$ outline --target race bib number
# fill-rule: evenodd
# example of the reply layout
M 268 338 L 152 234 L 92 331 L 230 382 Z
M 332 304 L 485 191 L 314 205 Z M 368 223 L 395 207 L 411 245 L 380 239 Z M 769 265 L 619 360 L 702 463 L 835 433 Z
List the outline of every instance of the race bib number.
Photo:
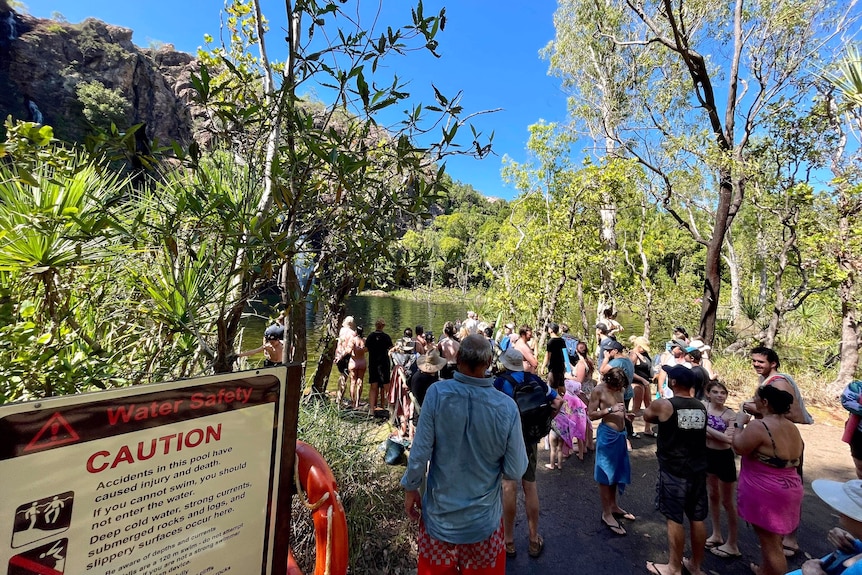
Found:
M 684 430 L 697 430 L 706 428 L 706 413 L 704 410 L 696 409 L 681 409 L 677 411 L 678 419 L 678 428 Z

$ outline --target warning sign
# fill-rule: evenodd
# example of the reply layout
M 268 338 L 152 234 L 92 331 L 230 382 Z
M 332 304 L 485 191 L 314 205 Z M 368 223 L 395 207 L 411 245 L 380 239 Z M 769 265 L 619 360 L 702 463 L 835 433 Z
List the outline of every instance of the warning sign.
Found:
M 79 436 L 60 413 L 54 413 L 24 449 L 24 451 L 30 451 L 63 445 L 77 441 Z
M 283 513 L 278 501 L 283 446 L 287 369 L 281 368 L 131 388 L 0 407 L 0 477 L 15 477 L 17 481 L 5 483 L 0 509 L 0 568 L 8 564 L 8 575 L 73 573 L 77 575 L 181 575 L 193 573 L 275 573 L 276 534 L 276 512 Z

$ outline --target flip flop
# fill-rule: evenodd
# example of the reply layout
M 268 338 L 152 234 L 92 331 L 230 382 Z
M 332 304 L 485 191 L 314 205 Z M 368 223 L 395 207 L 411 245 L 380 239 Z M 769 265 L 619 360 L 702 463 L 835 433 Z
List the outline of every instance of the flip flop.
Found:
M 537 535 L 537 541 L 535 542 L 530 541 L 528 549 L 528 555 L 533 558 L 538 558 L 541 554 L 543 550 L 543 538 L 539 535 Z
M 722 545 L 725 543 L 722 541 L 718 542 L 714 541 L 706 541 L 705 546 L 706 549 L 711 549 Z
M 658 568 L 656 563 L 652 561 L 647 561 L 646 563 L 646 567 L 647 571 L 653 575 L 663 575 L 662 573 Z
M 617 521 L 615 525 L 607 523 L 603 518 L 600 518 L 601 523 L 613 534 L 617 536 L 623 536 L 627 535 L 625 528 Z
M 634 521 L 638 518 L 629 512 L 615 512 L 611 514 L 618 520 L 623 519 L 630 521 Z
M 505 549 L 507 557 L 511 558 L 516 557 L 517 553 L 517 550 L 513 541 L 509 543 L 505 543 Z
M 714 555 L 720 558 L 725 559 L 733 559 L 737 558 L 742 557 L 742 552 L 734 554 L 727 551 L 718 547 L 710 548 L 710 552 Z

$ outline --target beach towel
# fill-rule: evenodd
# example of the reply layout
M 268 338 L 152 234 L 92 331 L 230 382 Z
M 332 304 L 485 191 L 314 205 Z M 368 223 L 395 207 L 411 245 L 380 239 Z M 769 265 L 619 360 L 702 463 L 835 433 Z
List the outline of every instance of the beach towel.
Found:
M 586 441 L 586 427 L 587 423 L 586 406 L 577 395 L 567 393 L 563 398 L 564 402 L 560 411 L 554 420 L 554 427 L 564 443 L 567 449 L 573 450 L 573 440 L 577 439 L 581 441 Z
M 624 492 L 625 486 L 631 482 L 631 468 L 627 448 L 625 431 L 618 431 L 603 422 L 598 426 L 596 438 L 596 460 L 594 478 L 601 485 L 617 485 L 620 495 Z

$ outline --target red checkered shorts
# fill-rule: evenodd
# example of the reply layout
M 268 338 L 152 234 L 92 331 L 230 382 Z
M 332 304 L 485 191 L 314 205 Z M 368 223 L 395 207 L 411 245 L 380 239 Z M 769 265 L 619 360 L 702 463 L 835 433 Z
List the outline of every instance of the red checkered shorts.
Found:
M 506 559 L 502 520 L 499 528 L 486 539 L 477 543 L 465 544 L 453 544 L 437 540 L 431 537 L 425 529 L 424 522 L 420 523 L 420 529 L 418 539 L 418 575 L 449 575 L 460 574 L 483 575 L 504 575 Z

